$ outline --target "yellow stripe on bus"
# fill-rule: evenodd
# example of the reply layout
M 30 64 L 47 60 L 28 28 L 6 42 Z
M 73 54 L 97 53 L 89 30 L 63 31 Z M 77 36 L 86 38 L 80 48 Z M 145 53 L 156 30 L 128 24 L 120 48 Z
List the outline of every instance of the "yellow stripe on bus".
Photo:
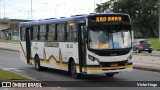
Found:
M 57 66 L 61 66 L 68 67 L 68 64 L 58 63 L 56 61 L 52 56 L 49 60 L 41 60 L 40 63 L 49 64 L 50 64 L 51 61 L 55 61 L 54 62 Z
M 129 66 L 125 66 L 113 67 L 107 67 L 109 68 L 101 67 L 87 67 L 87 70 L 100 70 L 104 69 L 109 70 L 116 69 L 125 68 L 123 69 L 129 68 L 133 68 L 133 65 L 127 65 Z
M 133 65 L 127 65 L 129 66 L 125 66 L 113 67 L 107 67 L 109 68 L 105 67 L 107 68 L 103 67 L 88 67 L 85 69 L 90 70 L 99 70 L 106 69 L 107 70 L 118 69 L 125 68 L 123 69 L 129 68 L 133 68 Z M 75 67 L 78 69 L 81 67 L 77 66 Z

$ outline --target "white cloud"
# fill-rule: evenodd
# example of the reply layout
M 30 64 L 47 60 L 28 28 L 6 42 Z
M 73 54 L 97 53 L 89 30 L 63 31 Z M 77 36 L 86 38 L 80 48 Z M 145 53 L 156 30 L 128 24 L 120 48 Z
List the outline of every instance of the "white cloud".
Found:
M 92 13 L 94 10 L 94 0 L 32 0 L 32 4 L 33 16 L 34 19 L 40 19 L 57 17 L 68 17 L 75 14 L 79 14 Z M 23 19 L 30 19 L 31 17 L 30 13 L 31 9 L 31 0 L 5 0 L 5 16 L 10 18 Z M 4 0 L 0 0 L 0 15 L 2 19 L 4 16 Z M 95 0 L 96 3 L 101 3 L 101 0 Z M 102 0 L 102 2 L 109 1 L 107 0 Z

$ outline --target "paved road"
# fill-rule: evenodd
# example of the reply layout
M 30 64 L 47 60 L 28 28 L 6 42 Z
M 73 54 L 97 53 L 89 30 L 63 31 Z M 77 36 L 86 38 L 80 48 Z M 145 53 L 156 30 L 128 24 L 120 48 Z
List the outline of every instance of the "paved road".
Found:
M 14 52 L 10 51 L 0 50 L 0 68 L 6 69 L 12 71 L 29 76 L 38 80 L 45 81 L 88 81 L 90 82 L 80 83 L 74 83 L 75 85 L 79 84 L 86 85 L 93 85 L 93 86 L 98 84 L 100 83 L 92 83 L 92 81 L 160 81 L 160 73 L 156 72 L 147 71 L 139 70 L 134 69 L 132 72 L 126 72 L 115 75 L 115 77 L 111 78 L 107 78 L 103 75 L 84 75 L 82 79 L 78 80 L 74 79 L 73 78 L 69 76 L 67 72 L 51 69 L 46 70 L 48 71 L 42 71 L 40 72 L 35 70 L 33 66 L 29 66 L 24 63 L 20 60 L 19 52 Z M 63 88 L 64 90 L 68 90 L 73 89 L 73 90 L 76 88 Z M 90 89 L 97 89 L 95 88 L 91 88 L 90 86 Z M 106 88 L 102 88 L 100 89 L 104 89 Z M 121 90 L 121 88 L 119 88 L 120 90 Z M 135 89 L 136 88 L 132 89 L 135 90 Z M 150 90 L 150 88 L 147 89 Z M 100 84 L 102 84 L 101 82 Z M 80 87 L 79 89 L 81 89 Z M 114 88 L 114 85 L 113 86 Z M 123 87 L 122 89 L 123 90 Z

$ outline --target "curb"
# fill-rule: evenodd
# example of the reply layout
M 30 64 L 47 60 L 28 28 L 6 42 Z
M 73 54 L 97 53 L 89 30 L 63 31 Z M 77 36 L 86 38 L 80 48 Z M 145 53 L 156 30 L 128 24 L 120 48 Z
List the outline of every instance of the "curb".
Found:
M 158 69 L 154 68 L 152 68 L 139 65 L 135 65 L 133 68 L 135 69 L 148 71 L 156 72 L 160 72 L 160 69 L 156 68 Z
M 11 49 L 3 48 L 2 48 L 0 47 L 1 50 L 4 50 L 16 52 L 21 52 L 18 50 Z

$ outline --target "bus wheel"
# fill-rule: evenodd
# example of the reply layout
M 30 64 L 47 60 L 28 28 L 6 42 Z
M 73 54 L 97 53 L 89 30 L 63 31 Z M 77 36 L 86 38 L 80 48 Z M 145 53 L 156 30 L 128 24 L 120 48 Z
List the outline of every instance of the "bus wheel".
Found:
M 106 73 L 106 76 L 108 77 L 112 77 L 116 74 L 112 73 Z
M 42 69 L 42 67 L 40 65 L 40 60 L 38 56 L 36 56 L 34 60 L 35 62 L 35 68 L 37 71 L 41 71 Z
M 76 70 L 76 66 L 74 61 L 72 61 L 70 67 L 70 72 L 72 77 L 77 79 L 81 77 L 81 74 L 78 74 Z

